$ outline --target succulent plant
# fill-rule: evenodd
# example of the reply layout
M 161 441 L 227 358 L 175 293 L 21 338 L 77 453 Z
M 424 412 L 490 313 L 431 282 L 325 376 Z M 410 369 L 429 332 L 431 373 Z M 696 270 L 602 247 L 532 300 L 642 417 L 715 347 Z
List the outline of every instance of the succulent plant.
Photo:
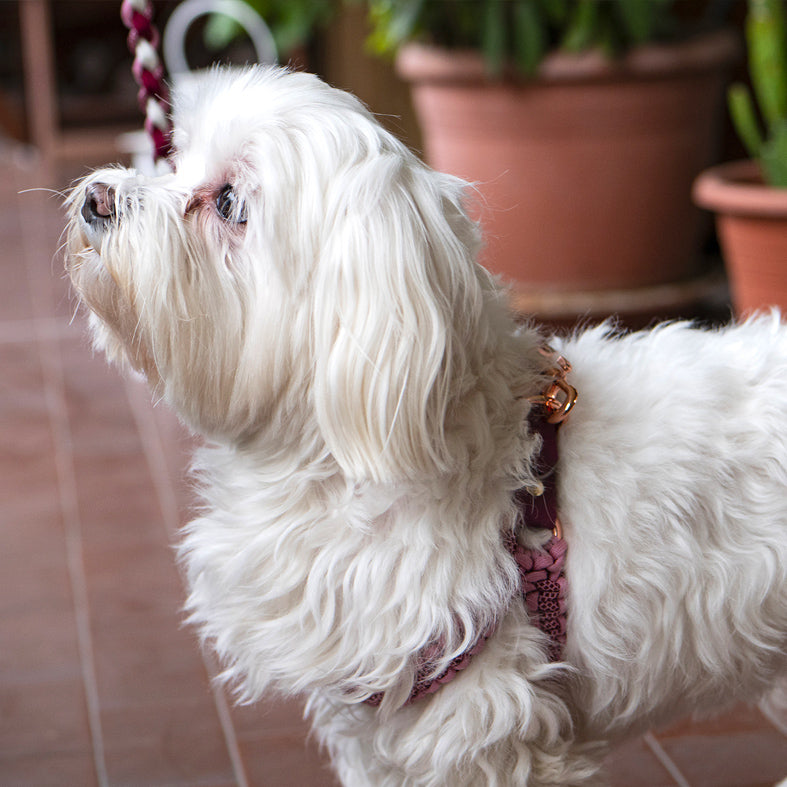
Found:
M 749 72 L 754 95 L 743 83 L 735 83 L 729 90 L 729 107 L 734 126 L 749 154 L 759 161 L 763 177 L 768 184 L 780 188 L 787 188 L 787 30 L 783 0 L 749 0 L 746 27 Z M 759 118 L 755 105 L 755 98 L 759 109 Z

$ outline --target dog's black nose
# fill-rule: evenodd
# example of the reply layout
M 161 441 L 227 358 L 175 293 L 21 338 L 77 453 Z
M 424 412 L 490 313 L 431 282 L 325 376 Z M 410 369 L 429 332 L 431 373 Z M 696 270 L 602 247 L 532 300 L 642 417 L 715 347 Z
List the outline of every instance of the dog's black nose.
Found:
M 115 188 L 103 183 L 92 183 L 86 187 L 84 203 L 81 210 L 81 214 L 84 220 L 89 224 L 94 224 L 100 221 L 111 218 L 115 215 Z

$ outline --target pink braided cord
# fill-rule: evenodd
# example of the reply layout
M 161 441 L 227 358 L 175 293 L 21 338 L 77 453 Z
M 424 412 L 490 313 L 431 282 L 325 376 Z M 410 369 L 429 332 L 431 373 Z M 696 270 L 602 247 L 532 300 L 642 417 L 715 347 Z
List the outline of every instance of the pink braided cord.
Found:
M 528 549 L 520 545 L 512 534 L 505 538 L 506 546 L 513 556 L 519 569 L 521 593 L 528 611 L 534 624 L 549 637 L 548 654 L 551 661 L 560 661 L 566 641 L 566 594 L 567 582 L 564 572 L 567 544 L 565 540 L 554 535 L 541 549 Z M 405 706 L 436 691 L 471 663 L 472 657 L 480 653 L 487 641 L 494 633 L 496 626 L 491 626 L 475 642 L 470 648 L 452 660 L 444 672 L 435 677 L 432 676 L 436 658 L 442 651 L 440 646 L 434 645 L 419 653 L 414 684 Z M 379 706 L 384 696 L 384 692 L 377 692 L 364 701 L 371 706 Z
M 153 10 L 151 0 L 123 0 L 121 7 L 121 18 L 124 24 L 129 30 L 127 41 L 129 49 L 134 56 L 132 72 L 139 87 L 138 100 L 141 109 L 146 115 L 145 128 L 153 143 L 155 160 L 166 159 L 171 153 L 171 122 L 169 118 L 170 104 L 169 92 L 165 80 L 165 71 L 157 52 L 159 41 L 159 34 L 152 22 Z
M 413 687 L 405 703 L 407 705 L 423 697 L 436 692 L 443 685 L 451 681 L 462 670 L 469 666 L 473 656 L 478 654 L 482 650 L 488 639 L 494 632 L 493 626 L 481 635 L 471 647 L 453 659 L 443 673 L 435 677 L 431 677 L 433 671 L 435 659 L 443 649 L 439 646 L 435 645 L 419 653 L 415 679 Z M 384 696 L 384 692 L 379 692 L 372 695 L 365 700 L 368 705 L 379 706 Z
M 527 549 L 516 543 L 511 550 L 519 568 L 522 591 L 527 609 L 534 621 L 535 625 L 549 637 L 548 651 L 551 661 L 560 661 L 566 641 L 566 594 L 567 582 L 564 572 L 567 542 L 554 535 L 544 546 L 542 550 Z

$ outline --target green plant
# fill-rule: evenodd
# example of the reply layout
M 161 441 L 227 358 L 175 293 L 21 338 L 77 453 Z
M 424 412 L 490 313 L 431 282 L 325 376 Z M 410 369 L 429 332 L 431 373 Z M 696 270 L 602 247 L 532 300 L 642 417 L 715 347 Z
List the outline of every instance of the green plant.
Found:
M 667 33 L 670 29 L 672 0 L 505 0 L 368 0 L 372 30 L 369 40 L 370 49 L 379 54 L 391 54 L 408 40 L 421 39 L 450 48 L 473 48 L 482 51 L 489 74 L 500 76 L 507 62 L 513 62 L 519 71 L 526 75 L 533 74 L 546 53 L 555 48 L 576 52 L 596 48 L 611 56 Z
M 280 56 L 287 56 L 299 48 L 308 44 L 314 32 L 328 24 L 341 6 L 341 0 L 243 0 L 262 17 L 271 31 Z M 234 20 L 221 14 L 213 14 L 210 19 L 205 31 L 206 44 L 216 51 L 222 49 L 238 35 L 240 28 Z
M 769 185 L 787 189 L 787 28 L 782 0 L 749 0 L 746 24 L 746 36 L 749 72 L 761 119 L 758 119 L 751 91 L 743 84 L 737 83 L 730 88 L 728 99 L 730 112 L 736 131 L 751 156 L 759 161 L 764 178 Z M 766 133 L 761 130 L 761 120 Z

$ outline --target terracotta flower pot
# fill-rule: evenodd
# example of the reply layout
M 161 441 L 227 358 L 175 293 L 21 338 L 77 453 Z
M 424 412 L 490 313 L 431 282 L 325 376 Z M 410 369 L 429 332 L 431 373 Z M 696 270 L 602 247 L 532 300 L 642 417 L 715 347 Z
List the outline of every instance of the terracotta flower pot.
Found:
M 488 81 L 481 58 L 472 52 L 453 52 L 417 45 L 403 47 L 397 59 L 398 72 L 410 85 L 422 129 L 427 161 L 434 167 L 476 183 L 481 197 L 479 211 L 486 237 L 485 265 L 522 288 L 557 288 L 565 290 L 643 287 L 686 278 L 694 272 L 700 231 L 699 212 L 691 203 L 691 184 L 696 175 L 712 162 L 726 70 L 739 52 L 735 37 L 725 31 L 678 45 L 644 47 L 613 63 L 596 54 L 579 56 L 549 55 L 535 80 Z
M 756 162 L 740 161 L 717 166 L 703 173 L 695 182 L 694 197 L 698 204 L 716 213 L 717 229 L 728 272 L 734 309 L 740 315 L 778 305 L 787 314 L 787 189 L 777 189 L 763 185 Z

